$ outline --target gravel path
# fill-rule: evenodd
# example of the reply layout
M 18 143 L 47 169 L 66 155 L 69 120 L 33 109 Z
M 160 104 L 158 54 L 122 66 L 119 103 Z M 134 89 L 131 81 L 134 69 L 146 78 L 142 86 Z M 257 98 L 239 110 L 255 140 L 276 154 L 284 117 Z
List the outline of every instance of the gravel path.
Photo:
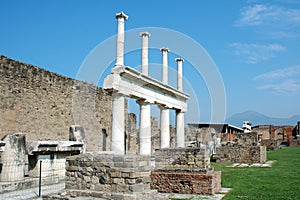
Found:
M 17 200 L 36 199 L 43 199 L 38 197 L 38 191 L 39 191 L 38 187 L 34 187 L 36 188 L 33 188 L 22 190 L 15 191 L 6 193 L 0 194 L 0 200 Z M 45 195 L 58 192 L 60 190 L 64 189 L 65 187 L 65 183 L 60 183 L 58 184 L 50 185 L 46 185 L 42 186 L 41 191 L 42 194 L 40 195 Z

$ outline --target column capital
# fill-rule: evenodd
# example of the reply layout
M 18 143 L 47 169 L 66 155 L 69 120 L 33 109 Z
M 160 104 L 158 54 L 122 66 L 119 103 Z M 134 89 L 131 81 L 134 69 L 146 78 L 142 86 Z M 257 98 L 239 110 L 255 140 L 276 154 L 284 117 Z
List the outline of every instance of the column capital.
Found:
M 158 104 L 158 108 L 162 110 L 167 109 L 171 109 L 165 105 Z
M 174 112 L 179 113 L 185 113 L 187 111 L 178 109 Z
M 143 37 L 150 37 L 152 35 L 148 32 L 140 32 L 140 36 Z
M 116 15 L 114 16 L 118 19 L 123 18 L 125 20 L 129 19 L 128 18 L 128 17 L 123 11 L 119 13 L 114 14 Z
M 184 59 L 182 58 L 176 58 L 175 61 L 178 62 L 182 61 L 183 63 Z
M 136 102 L 137 104 L 142 105 L 148 105 L 151 103 L 147 101 L 148 100 L 142 99 L 138 99 Z
M 161 50 L 159 51 L 164 52 L 164 51 L 169 52 L 170 51 L 169 48 L 163 47 L 159 49 Z
M 114 90 L 111 92 L 111 96 L 114 97 L 119 97 L 124 96 L 125 98 L 125 95 L 121 93 L 116 90 Z

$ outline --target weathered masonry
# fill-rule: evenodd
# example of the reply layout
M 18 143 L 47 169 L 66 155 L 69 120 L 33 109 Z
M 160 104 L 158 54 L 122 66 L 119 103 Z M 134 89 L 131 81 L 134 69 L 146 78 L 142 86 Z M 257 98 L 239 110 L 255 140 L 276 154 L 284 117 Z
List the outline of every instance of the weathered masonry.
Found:
M 103 150 L 103 137 L 105 132 L 108 150 L 109 146 L 111 121 L 111 96 L 99 87 L 80 81 L 65 77 L 31 65 L 16 61 L 0 55 L 0 139 L 9 133 L 25 133 L 27 141 L 49 140 L 60 141 L 69 141 L 69 126 L 77 124 L 84 128 L 86 135 L 86 151 L 96 151 Z
M 168 59 L 167 54 L 169 50 L 166 48 L 162 48 L 162 82 L 158 81 L 148 76 L 148 52 L 147 48 L 149 33 L 145 32 L 141 33 L 142 39 L 142 73 L 124 65 L 124 22 L 128 17 L 123 13 L 118 13 L 116 17 L 118 21 L 117 51 L 116 62 L 111 74 L 104 80 L 104 89 L 108 91 L 112 94 L 112 116 L 111 151 L 91 154 L 84 154 L 67 158 L 66 168 L 66 187 L 65 194 L 76 196 L 89 196 L 113 199 L 156 199 L 156 195 L 158 191 L 163 192 L 214 194 L 219 191 L 221 184 L 221 172 L 216 172 L 211 168 L 209 152 L 208 148 L 184 148 L 184 113 L 187 109 L 187 100 L 189 96 L 182 92 L 182 58 L 176 59 L 178 66 L 178 88 L 176 89 L 167 85 Z M 139 155 L 131 154 L 125 151 L 125 118 L 124 107 L 125 97 L 137 99 L 140 106 L 140 123 L 139 146 Z M 155 166 L 150 166 L 151 142 L 151 127 L 150 104 L 155 104 L 159 106 L 161 110 L 160 134 L 161 140 L 160 150 L 155 151 Z M 170 149 L 169 109 L 176 109 L 176 148 Z M 167 194 L 164 199 L 168 199 Z M 171 185 L 175 187 L 168 187 Z

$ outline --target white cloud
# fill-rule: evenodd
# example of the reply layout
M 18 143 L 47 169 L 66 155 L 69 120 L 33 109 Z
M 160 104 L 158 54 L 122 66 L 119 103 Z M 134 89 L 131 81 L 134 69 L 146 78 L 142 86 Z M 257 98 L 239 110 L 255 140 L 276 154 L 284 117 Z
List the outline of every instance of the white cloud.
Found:
M 267 4 L 257 4 L 245 7 L 241 9 L 240 14 L 240 18 L 236 21 L 234 25 L 238 27 L 256 27 L 255 31 L 271 37 L 280 38 L 290 38 L 299 36 L 300 34 L 299 28 L 300 24 L 300 9 L 289 8 Z
M 240 26 L 251 25 L 258 25 L 262 24 L 263 20 L 262 18 L 263 18 L 264 13 L 267 9 L 267 7 L 263 5 L 255 5 L 255 6 L 243 8 L 241 12 L 241 19 L 238 20 L 236 24 L 236 25 Z
M 269 84 L 265 84 L 257 87 L 258 90 L 271 90 L 273 94 L 280 95 L 293 95 L 300 92 L 300 81 L 295 80 L 291 79 L 283 81 L 277 83 Z
M 257 87 L 258 90 L 269 90 L 273 93 L 279 95 L 292 95 L 298 93 L 300 93 L 300 82 L 299 78 L 300 74 L 300 65 L 296 66 L 276 70 L 259 75 L 255 77 L 254 76 L 254 80 L 262 82 L 260 86 Z
M 294 9 L 277 6 L 269 5 L 256 4 L 256 5 L 245 7 L 241 9 L 241 14 L 240 12 L 241 18 L 237 20 L 235 25 L 240 26 L 249 26 L 268 25 L 273 24 L 277 26 L 288 26 L 292 23 L 300 24 L 300 9 Z
M 300 77 L 300 65 L 296 66 L 281 69 L 277 70 L 276 70 L 259 75 L 255 77 L 254 76 L 254 80 L 274 80 L 286 78 L 295 77 Z
M 245 63 L 251 64 L 255 64 L 259 62 L 269 60 L 270 58 L 274 57 L 276 52 L 284 51 L 285 49 L 286 48 L 278 44 L 260 45 L 262 44 L 247 44 L 237 43 L 233 43 L 229 45 L 234 49 L 234 54 L 241 57 Z

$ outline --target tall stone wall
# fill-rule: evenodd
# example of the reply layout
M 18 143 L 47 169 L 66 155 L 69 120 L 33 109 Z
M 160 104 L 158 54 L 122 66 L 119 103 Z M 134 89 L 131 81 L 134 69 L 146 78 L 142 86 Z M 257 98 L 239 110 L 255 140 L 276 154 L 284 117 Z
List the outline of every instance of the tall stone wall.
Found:
M 0 138 L 2 138 L 8 133 L 12 133 L 19 132 L 26 133 L 27 140 L 69 140 L 69 126 L 76 124 L 82 126 L 85 132 L 87 145 L 87 151 L 97 151 L 102 150 L 103 143 L 103 131 L 107 132 L 107 148 L 109 148 L 109 142 L 111 122 L 111 96 L 100 88 L 96 86 L 59 75 L 37 67 L 16 61 L 0 55 Z

